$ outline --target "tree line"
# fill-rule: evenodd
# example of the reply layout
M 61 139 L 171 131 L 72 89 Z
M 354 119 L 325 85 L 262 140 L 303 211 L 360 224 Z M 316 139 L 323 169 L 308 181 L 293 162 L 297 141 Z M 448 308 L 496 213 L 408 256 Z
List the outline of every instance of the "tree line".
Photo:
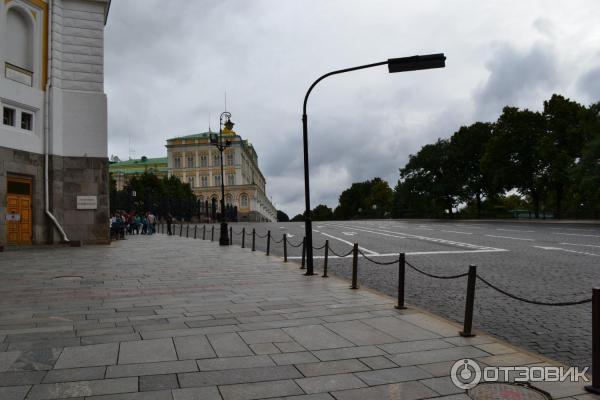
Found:
M 456 215 L 463 217 L 510 217 L 509 210 L 527 210 L 536 218 L 548 215 L 557 218 L 600 218 L 600 102 L 585 106 L 555 93 L 550 99 L 544 102 L 542 112 L 506 106 L 495 123 L 479 122 L 460 128 L 447 139 L 438 139 L 435 143 L 425 145 L 415 154 L 410 155 L 407 164 L 399 170 L 399 180 L 393 190 L 386 181 L 379 178 L 353 184 L 339 196 L 339 205 L 334 209 L 321 204 L 311 211 L 314 220 L 368 218 L 452 217 Z M 303 220 L 302 214 L 292 219 Z

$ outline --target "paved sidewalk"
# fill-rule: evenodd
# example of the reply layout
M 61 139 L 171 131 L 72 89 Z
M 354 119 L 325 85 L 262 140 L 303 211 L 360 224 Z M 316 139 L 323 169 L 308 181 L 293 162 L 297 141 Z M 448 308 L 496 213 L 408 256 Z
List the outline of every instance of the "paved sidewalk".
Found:
M 548 363 L 538 357 L 517 350 L 483 334 L 469 340 L 457 336 L 458 326 L 414 309 L 395 311 L 391 298 L 366 290 L 350 290 L 347 282 L 337 278 L 303 277 L 295 263 L 283 264 L 280 259 L 234 246 L 223 248 L 212 242 L 159 235 L 150 237 L 136 236 L 105 246 L 74 248 L 41 248 L 0 253 L 0 399 L 179 400 L 288 398 L 302 400 L 402 399 L 407 400 L 438 397 L 460 400 L 469 398 L 449 381 L 450 367 L 457 359 L 472 358 L 484 365 L 512 366 Z M 537 386 L 558 398 L 590 399 L 579 383 L 543 384 Z

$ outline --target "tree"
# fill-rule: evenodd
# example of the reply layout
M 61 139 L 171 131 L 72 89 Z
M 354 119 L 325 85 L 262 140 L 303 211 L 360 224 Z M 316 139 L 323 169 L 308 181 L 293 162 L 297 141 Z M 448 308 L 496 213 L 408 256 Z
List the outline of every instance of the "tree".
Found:
M 543 114 L 546 125 L 546 131 L 539 145 L 542 158 L 547 166 L 545 173 L 546 184 L 553 197 L 556 217 L 561 219 L 565 192 L 573 183 L 569 173 L 574 166 L 575 160 L 581 156 L 586 137 L 586 133 L 582 126 L 586 109 L 581 105 L 562 96 L 554 94 L 550 100 L 544 102 Z
M 291 221 L 294 222 L 300 222 L 304 221 L 304 215 L 302 214 L 298 214 L 292 218 Z
M 322 204 L 317 205 L 312 211 L 311 216 L 312 214 L 312 220 L 317 221 L 321 221 L 332 220 L 333 218 L 333 210 L 327 206 Z
M 377 177 L 372 180 L 363 182 L 353 183 L 350 188 L 343 191 L 339 198 L 339 206 L 335 208 L 334 217 L 337 219 L 370 218 L 383 217 L 386 213 L 390 213 L 393 202 L 393 193 L 388 183 L 380 178 Z
M 491 184 L 494 191 L 501 192 L 516 189 L 523 195 L 529 196 L 534 206 L 535 216 L 539 218 L 540 205 L 545 193 L 545 173 L 547 166 L 543 161 L 540 145 L 545 133 L 545 121 L 542 113 L 510 107 L 506 107 L 494 126 L 492 136 L 486 146 L 482 161 L 482 169 L 491 179 Z
M 401 185 L 406 190 L 405 197 L 416 199 L 426 199 L 427 213 L 439 216 L 447 213 L 451 216 L 462 195 L 462 188 L 460 183 L 457 164 L 450 149 L 450 141 L 439 139 L 436 143 L 423 146 L 416 155 L 410 155 L 408 164 L 400 170 Z
M 495 196 L 496 194 L 491 187 L 489 175 L 485 174 L 481 167 L 481 159 L 485 151 L 485 147 L 490 139 L 492 134 L 492 124 L 486 123 L 478 122 L 469 126 L 463 127 L 453 134 L 450 140 L 450 147 L 451 159 L 457 164 L 455 169 L 458 174 L 458 179 L 461 186 L 460 195 L 460 200 L 468 202 L 475 200 L 477 213 L 477 217 L 481 217 L 481 203 L 483 197 Z
M 280 210 L 277 210 L 277 221 L 282 222 L 289 222 L 289 216 L 284 212 Z

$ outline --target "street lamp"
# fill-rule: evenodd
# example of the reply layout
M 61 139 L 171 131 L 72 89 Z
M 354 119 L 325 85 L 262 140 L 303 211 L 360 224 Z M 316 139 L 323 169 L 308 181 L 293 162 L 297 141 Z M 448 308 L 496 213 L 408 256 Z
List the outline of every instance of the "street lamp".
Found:
M 219 134 L 213 133 L 210 134 L 210 143 L 216 146 L 220 153 L 221 184 L 221 201 L 220 232 L 219 245 L 224 246 L 229 245 L 228 229 L 226 220 L 225 211 L 224 173 L 223 158 L 223 151 L 227 148 L 231 146 L 231 141 L 227 139 L 228 140 L 223 141 L 223 134 L 222 127 L 225 126 L 227 130 L 231 131 L 234 125 L 234 124 L 231 120 L 231 114 L 226 111 L 220 114 Z M 224 123 L 223 122 L 224 117 L 226 119 Z
M 330 76 L 353 71 L 385 65 L 388 65 L 388 71 L 392 73 L 445 67 L 445 62 L 446 58 L 443 53 L 390 59 L 385 61 L 333 71 L 323 75 L 313 82 L 309 88 L 304 98 L 302 119 L 303 127 L 303 144 L 304 166 L 305 196 L 305 222 L 306 252 L 307 270 L 306 275 L 314 275 L 313 265 L 312 228 L 310 200 L 308 146 L 307 119 L 306 112 L 308 97 L 315 86 L 322 80 Z

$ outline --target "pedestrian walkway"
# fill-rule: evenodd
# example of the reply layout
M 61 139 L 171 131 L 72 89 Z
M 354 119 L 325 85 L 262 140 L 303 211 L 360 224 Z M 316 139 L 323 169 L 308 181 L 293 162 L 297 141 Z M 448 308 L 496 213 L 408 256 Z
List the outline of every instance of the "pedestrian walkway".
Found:
M 440 397 L 456 400 L 468 399 L 465 391 L 454 386 L 450 377 L 451 366 L 459 359 L 470 358 L 485 366 L 546 365 L 549 361 L 519 350 L 482 333 L 472 338 L 461 338 L 456 325 L 416 309 L 396 310 L 392 298 L 367 290 L 350 290 L 348 282 L 335 278 L 305 277 L 294 263 L 284 264 L 280 258 L 234 246 L 225 247 L 206 241 L 156 235 L 149 237 L 132 236 L 111 245 L 76 248 L 40 248 L 0 253 L 0 399 L 181 400 L 242 400 L 277 398 L 304 400 L 402 399 L 407 400 Z M 543 383 L 535 385 L 556 398 L 590 399 L 580 383 Z

